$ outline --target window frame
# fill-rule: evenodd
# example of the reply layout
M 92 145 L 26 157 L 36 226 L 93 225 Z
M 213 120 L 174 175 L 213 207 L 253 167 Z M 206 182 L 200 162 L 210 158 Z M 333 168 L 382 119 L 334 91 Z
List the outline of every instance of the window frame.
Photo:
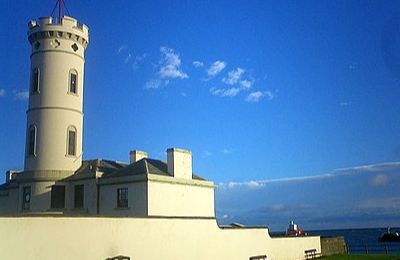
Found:
M 117 208 L 128 208 L 129 202 L 129 192 L 127 187 L 122 187 L 124 188 L 117 188 Z
M 37 152 L 37 129 L 36 125 L 32 124 L 33 125 L 30 125 L 28 130 L 27 151 L 27 156 L 36 156 Z
M 77 95 L 78 95 L 78 73 L 76 69 L 72 69 L 69 71 L 68 82 L 68 94 Z M 76 80 L 72 81 L 72 75 L 76 76 L 75 77 L 75 79 Z M 74 89 L 71 88 L 74 87 Z M 73 83 L 74 82 L 74 85 Z M 72 91 L 73 90 L 75 91 Z
M 75 157 L 77 156 L 77 134 L 78 136 L 77 130 L 75 126 L 70 126 L 67 128 L 67 132 L 66 149 L 66 156 Z M 70 133 L 74 132 L 74 138 L 75 138 L 73 143 L 71 143 L 71 137 Z M 71 144 L 73 145 L 71 150 Z
M 31 84 L 30 93 L 33 94 L 39 94 L 40 92 L 40 69 L 37 67 L 35 67 L 31 72 Z

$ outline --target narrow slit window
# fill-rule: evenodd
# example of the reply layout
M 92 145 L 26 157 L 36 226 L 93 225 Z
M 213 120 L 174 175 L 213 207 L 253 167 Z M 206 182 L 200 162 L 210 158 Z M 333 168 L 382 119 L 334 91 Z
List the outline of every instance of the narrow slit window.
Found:
M 36 126 L 32 125 L 31 127 L 30 125 L 28 136 L 28 155 L 36 155 L 36 134 L 37 136 L 36 130 Z
M 22 209 L 24 210 L 28 210 L 30 209 L 31 193 L 31 187 L 29 186 L 25 186 L 24 188 L 23 186 L 22 203 Z
M 39 81 L 40 73 L 38 68 L 34 68 L 36 69 L 33 69 L 31 79 L 31 93 L 35 94 L 38 93 L 39 93 Z
M 69 87 L 69 92 L 75 94 L 77 94 L 77 75 L 76 71 L 72 71 L 70 72 Z
M 74 128 L 70 128 L 68 129 L 67 140 L 67 155 L 76 156 L 76 129 Z

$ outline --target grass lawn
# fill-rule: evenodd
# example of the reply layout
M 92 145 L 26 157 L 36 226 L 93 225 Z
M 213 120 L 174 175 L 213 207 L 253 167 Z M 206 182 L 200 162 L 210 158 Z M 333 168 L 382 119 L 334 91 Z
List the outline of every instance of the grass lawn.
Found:
M 400 254 L 393 255 L 389 255 L 379 254 L 381 255 L 375 254 L 352 254 L 348 255 L 343 255 L 324 257 L 320 259 L 335 260 L 400 260 Z

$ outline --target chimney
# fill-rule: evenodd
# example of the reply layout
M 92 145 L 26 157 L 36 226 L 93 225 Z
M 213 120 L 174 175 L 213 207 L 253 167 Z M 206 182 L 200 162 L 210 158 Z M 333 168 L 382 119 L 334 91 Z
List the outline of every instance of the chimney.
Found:
M 167 149 L 167 161 L 168 173 L 172 175 L 173 177 L 187 179 L 192 179 L 192 155 L 190 151 L 182 149 L 176 148 L 171 148 Z
M 146 152 L 137 150 L 132 150 L 134 151 L 130 151 L 130 162 L 131 164 L 136 162 L 144 158 L 147 158 L 148 156 L 148 154 Z
M 19 173 L 19 171 L 11 170 L 10 170 L 6 172 L 6 183 L 8 183 L 15 179 L 17 174 Z

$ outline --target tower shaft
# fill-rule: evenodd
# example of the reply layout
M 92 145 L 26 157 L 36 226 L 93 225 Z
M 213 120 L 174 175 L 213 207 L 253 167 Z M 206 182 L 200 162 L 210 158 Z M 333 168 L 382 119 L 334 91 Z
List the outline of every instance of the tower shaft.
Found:
M 24 172 L 34 171 L 69 171 L 73 172 L 81 166 L 82 160 L 83 111 L 84 63 L 84 52 L 88 44 L 88 29 L 85 25 L 81 25 L 73 18 L 64 15 L 59 22 L 54 24 L 51 17 L 41 18 L 37 22 L 32 20 L 29 24 L 28 38 L 32 47 L 31 58 L 31 71 L 29 105 L 27 112 L 27 126 Z

